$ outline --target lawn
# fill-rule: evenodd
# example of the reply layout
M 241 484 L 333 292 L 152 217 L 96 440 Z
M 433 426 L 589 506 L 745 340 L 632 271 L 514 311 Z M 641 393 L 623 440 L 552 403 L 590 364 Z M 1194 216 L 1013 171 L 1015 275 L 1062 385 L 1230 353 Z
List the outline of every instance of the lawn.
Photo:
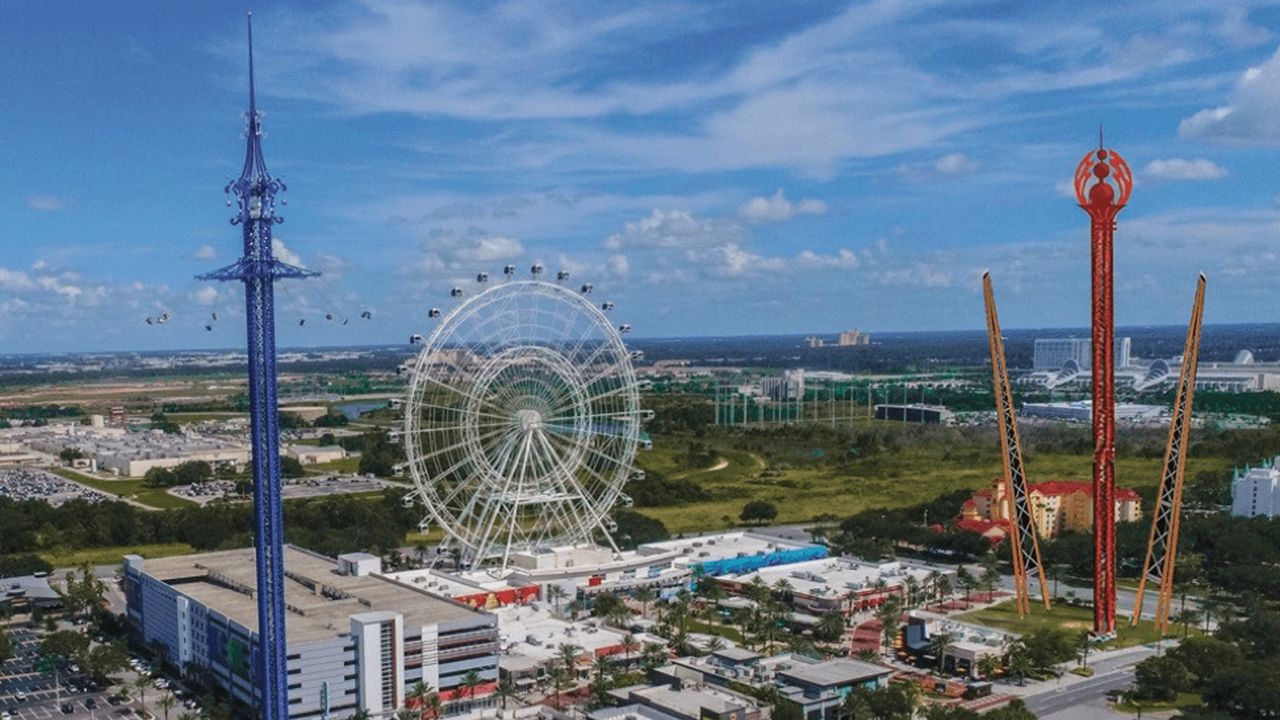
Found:
M 165 489 L 146 487 L 141 479 L 104 479 L 87 475 L 65 468 L 53 468 L 53 472 L 66 478 L 94 488 L 113 496 L 131 499 L 155 509 L 176 509 L 195 505 L 191 501 L 169 494 Z
M 106 565 L 122 563 L 124 555 L 136 554 L 146 558 L 157 558 L 194 553 L 194 549 L 186 543 L 168 543 L 147 545 L 94 548 L 75 550 L 57 548 L 37 554 L 56 568 L 77 567 L 87 563 L 91 565 Z
M 1057 603 L 1050 611 L 1037 604 L 1033 605 L 1030 613 L 1025 618 L 1018 618 L 1013 601 L 1008 601 L 989 608 L 973 611 L 956 616 L 960 620 L 980 625 L 1005 629 L 1022 634 L 1045 628 L 1052 628 L 1075 632 L 1089 631 L 1092 627 L 1093 619 L 1092 609 Z M 1121 648 L 1152 643 L 1162 638 L 1152 621 L 1143 620 L 1136 626 L 1131 626 L 1127 617 L 1118 617 L 1117 622 L 1117 638 L 1100 645 L 1104 649 Z
M 1115 710 L 1126 713 L 1138 715 L 1158 711 L 1183 710 L 1200 707 L 1204 704 L 1201 697 L 1198 693 L 1179 692 L 1177 698 L 1171 701 L 1156 701 L 1148 700 L 1136 702 L 1127 698 L 1123 701 L 1112 705 Z
M 639 454 L 638 463 L 646 470 L 695 481 L 712 495 L 712 500 L 675 507 L 642 508 L 638 511 L 662 521 L 672 534 L 722 529 L 735 523 L 744 504 L 752 499 L 773 502 L 780 511 L 776 523 L 808 522 L 821 515 L 847 516 L 866 509 L 900 507 L 928 501 L 948 492 L 986 488 L 1003 472 L 997 448 L 975 445 L 979 441 L 967 439 L 962 446 L 909 447 L 839 464 L 823 460 L 848 449 L 792 437 L 771 438 L 656 436 L 653 449 Z M 1091 477 L 1091 455 L 1085 454 L 1035 454 L 1026 459 L 1031 482 L 1054 479 L 1087 480 Z M 1117 459 L 1117 476 L 1122 486 L 1149 487 L 1158 482 L 1162 459 L 1123 457 Z M 690 441 L 703 443 L 728 464 L 721 469 L 684 467 L 678 460 Z M 1191 478 L 1201 471 L 1225 469 L 1225 459 L 1191 457 L 1186 474 Z
M 307 474 L 318 475 L 336 473 L 354 474 L 358 473 L 360 461 L 360 457 L 356 456 L 323 463 L 318 463 L 306 466 Z

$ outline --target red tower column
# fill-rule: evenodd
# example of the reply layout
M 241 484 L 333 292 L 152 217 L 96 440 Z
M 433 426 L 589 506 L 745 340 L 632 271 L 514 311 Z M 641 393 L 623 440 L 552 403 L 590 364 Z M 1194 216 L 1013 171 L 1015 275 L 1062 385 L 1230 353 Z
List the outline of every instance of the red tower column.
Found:
M 1094 441 L 1093 483 L 1094 582 L 1094 633 L 1100 635 L 1114 634 L 1116 621 L 1115 592 L 1115 439 L 1113 253 L 1115 218 L 1129 198 L 1132 187 L 1131 171 L 1119 153 L 1102 148 L 1100 144 L 1099 150 L 1088 152 L 1077 168 L 1074 185 L 1079 204 L 1091 217 L 1092 321 L 1091 371 L 1092 375 L 1092 425 Z

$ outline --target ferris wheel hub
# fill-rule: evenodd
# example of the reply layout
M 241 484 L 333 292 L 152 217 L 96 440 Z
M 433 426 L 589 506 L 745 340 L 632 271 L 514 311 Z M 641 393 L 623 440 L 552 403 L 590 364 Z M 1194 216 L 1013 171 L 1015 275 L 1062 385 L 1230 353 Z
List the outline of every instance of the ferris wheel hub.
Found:
M 516 419 L 519 424 L 521 431 L 527 434 L 531 433 L 541 428 L 543 423 L 542 415 L 539 411 L 532 409 L 521 409 L 516 412 Z

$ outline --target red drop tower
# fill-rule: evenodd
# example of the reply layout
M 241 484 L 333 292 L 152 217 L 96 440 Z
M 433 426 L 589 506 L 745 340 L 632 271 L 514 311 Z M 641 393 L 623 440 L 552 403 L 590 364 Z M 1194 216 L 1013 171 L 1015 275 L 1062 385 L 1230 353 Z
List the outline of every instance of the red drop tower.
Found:
M 1091 217 L 1092 319 L 1091 371 L 1092 375 L 1092 425 L 1094 440 L 1093 484 L 1094 582 L 1094 635 L 1113 635 L 1116 627 L 1115 491 L 1115 428 L 1113 260 L 1115 218 L 1128 201 L 1132 188 L 1131 170 L 1119 154 L 1102 146 L 1100 133 L 1099 148 L 1086 154 L 1075 172 L 1074 187 L 1079 204 Z

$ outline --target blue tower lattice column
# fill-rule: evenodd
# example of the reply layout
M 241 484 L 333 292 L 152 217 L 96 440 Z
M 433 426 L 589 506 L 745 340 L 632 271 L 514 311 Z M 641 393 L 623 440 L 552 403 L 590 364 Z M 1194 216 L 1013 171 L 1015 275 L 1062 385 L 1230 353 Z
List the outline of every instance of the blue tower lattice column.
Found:
M 277 279 L 310 277 L 318 274 L 281 262 L 273 257 L 272 228 L 284 219 L 275 213 L 275 195 L 286 190 L 284 183 L 269 174 L 261 151 L 261 117 L 256 107 L 253 67 L 251 14 L 249 18 L 249 107 L 246 117 L 246 157 L 241 175 L 224 190 L 235 199 L 237 212 L 230 222 L 242 228 L 244 254 L 236 263 L 198 278 L 208 280 L 244 282 L 246 318 L 253 473 L 258 626 L 258 654 L 253 658 L 255 687 L 263 720 L 285 720 L 288 716 L 283 551 L 284 539 L 278 416 L 274 309 L 274 284 Z

